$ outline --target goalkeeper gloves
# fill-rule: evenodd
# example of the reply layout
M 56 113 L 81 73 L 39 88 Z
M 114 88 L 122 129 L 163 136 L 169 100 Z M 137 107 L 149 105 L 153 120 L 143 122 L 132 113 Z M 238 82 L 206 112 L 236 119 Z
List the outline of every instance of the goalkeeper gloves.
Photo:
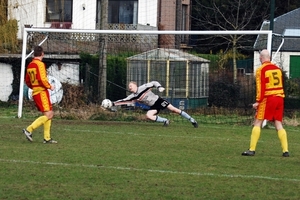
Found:
M 166 88 L 159 86 L 161 87 L 158 87 L 159 92 L 163 92 L 165 89 Z

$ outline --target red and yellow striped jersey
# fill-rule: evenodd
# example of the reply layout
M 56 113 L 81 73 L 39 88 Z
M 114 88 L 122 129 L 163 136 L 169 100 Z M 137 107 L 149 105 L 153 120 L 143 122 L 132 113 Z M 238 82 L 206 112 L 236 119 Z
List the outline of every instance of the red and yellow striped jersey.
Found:
M 51 86 L 48 81 L 46 69 L 45 65 L 41 60 L 37 59 L 33 59 L 28 65 L 26 70 L 25 81 L 28 87 L 32 89 L 33 90 L 32 92 L 33 96 L 47 89 L 49 89 L 52 87 Z
M 256 101 L 261 103 L 263 99 L 268 96 L 276 96 L 285 97 L 283 87 L 283 76 L 282 71 L 279 67 L 274 64 L 270 62 L 265 62 L 257 69 L 256 74 Z

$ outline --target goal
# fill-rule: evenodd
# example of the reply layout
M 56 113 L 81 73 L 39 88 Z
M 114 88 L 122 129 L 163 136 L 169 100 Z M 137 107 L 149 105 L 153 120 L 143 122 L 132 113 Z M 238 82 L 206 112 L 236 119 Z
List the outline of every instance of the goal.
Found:
M 221 58 L 222 64 L 214 62 L 214 58 L 209 55 L 203 56 L 196 53 L 195 49 L 202 47 L 198 39 L 204 36 L 220 37 L 236 35 L 243 36 L 256 36 L 263 35 L 265 39 L 261 48 L 271 49 L 272 31 L 179 31 L 113 30 L 90 30 L 33 28 L 24 28 L 23 35 L 22 57 L 21 68 L 18 113 L 18 117 L 22 118 L 23 101 L 25 93 L 24 79 L 26 64 L 32 55 L 32 50 L 35 45 L 42 45 L 45 51 L 44 61 L 47 66 L 48 73 L 64 83 L 83 86 L 89 102 L 98 103 L 107 98 L 113 100 L 124 98 L 127 93 L 126 86 L 129 81 L 135 81 L 139 84 L 154 80 L 159 81 L 166 89 L 162 96 L 170 101 L 173 105 L 182 109 L 196 109 L 207 106 L 209 102 L 209 90 L 211 90 L 212 82 L 222 82 L 211 72 L 223 74 L 218 77 L 225 79 L 224 75 L 237 78 L 240 72 L 246 73 L 247 69 L 239 70 L 232 66 L 231 61 L 224 62 Z M 250 94 L 242 94 L 240 100 L 245 101 Z M 246 102 L 238 102 L 239 106 Z M 234 105 L 236 102 L 227 102 Z M 205 47 L 208 53 L 209 47 Z M 247 49 L 251 52 L 255 49 Z

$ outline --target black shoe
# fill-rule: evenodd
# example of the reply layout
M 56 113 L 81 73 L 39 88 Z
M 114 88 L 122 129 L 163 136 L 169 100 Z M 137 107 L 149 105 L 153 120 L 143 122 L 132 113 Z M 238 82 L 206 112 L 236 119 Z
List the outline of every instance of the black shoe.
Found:
M 193 128 L 198 128 L 198 124 L 195 120 L 193 123 L 192 121 L 192 125 L 195 127 Z
M 289 157 L 289 152 L 285 152 L 281 155 L 284 157 Z
M 25 129 L 22 130 L 25 135 L 27 140 L 31 142 L 33 141 L 32 136 L 32 134 L 28 131 Z
M 48 141 L 44 139 L 43 143 L 46 144 L 57 144 L 58 142 L 52 139 L 48 140 Z
M 167 126 L 171 123 L 169 122 L 171 121 L 167 120 L 165 121 L 163 126 Z
M 248 150 L 244 152 L 240 155 L 245 156 L 254 156 L 255 155 L 255 151 L 252 151 Z

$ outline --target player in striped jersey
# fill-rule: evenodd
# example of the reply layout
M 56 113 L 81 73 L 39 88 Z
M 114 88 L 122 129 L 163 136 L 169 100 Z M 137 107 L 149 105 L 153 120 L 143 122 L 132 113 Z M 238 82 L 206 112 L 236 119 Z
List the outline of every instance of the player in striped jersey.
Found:
M 44 129 L 44 144 L 55 144 L 58 142 L 51 138 L 50 133 L 52 119 L 54 114 L 53 112 L 48 89 L 53 90 L 55 89 L 55 86 L 50 84 L 48 81 L 46 68 L 44 63 L 42 61 L 44 54 L 43 48 L 40 46 L 36 46 L 34 49 L 34 57 L 27 67 L 26 72 L 25 81 L 27 86 L 32 89 L 33 99 L 36 105 L 37 109 L 43 113 L 43 115 L 39 117 L 31 124 L 25 129 L 23 129 L 23 132 L 28 140 L 28 141 L 33 142 L 32 136 L 32 132 L 39 127 L 43 125 Z
M 261 131 L 261 127 L 264 119 L 270 121 L 274 121 L 275 126 L 281 145 L 283 154 L 281 155 L 284 157 L 289 157 L 287 134 L 282 124 L 283 115 L 284 107 L 284 96 L 285 98 L 283 87 L 283 77 L 282 70 L 277 66 L 270 61 L 270 55 L 267 49 L 260 51 L 260 62 L 263 64 L 256 70 L 256 103 L 253 104 L 253 108 L 257 110 L 256 111 L 255 119 L 250 141 L 250 149 L 242 153 L 243 156 L 254 156 L 255 154 L 256 146 L 260 136 Z
M 162 87 L 160 83 L 156 81 L 152 81 L 148 83 L 142 85 L 138 87 L 136 82 L 130 82 L 128 86 L 129 87 L 129 91 L 132 92 L 130 95 L 123 99 L 113 102 L 113 105 L 122 105 L 134 102 L 138 102 L 146 105 L 150 107 L 150 108 L 147 112 L 146 117 L 152 121 L 164 123 L 164 126 L 168 126 L 170 122 L 167 118 L 165 118 L 158 116 L 159 111 L 164 109 L 166 108 L 175 113 L 177 113 L 191 122 L 194 127 L 197 128 L 198 124 L 194 118 L 193 118 L 188 114 L 186 112 L 175 107 L 166 100 L 155 94 L 150 90 L 154 87 L 156 88 L 160 91 L 158 92 L 162 92 L 166 89 Z

